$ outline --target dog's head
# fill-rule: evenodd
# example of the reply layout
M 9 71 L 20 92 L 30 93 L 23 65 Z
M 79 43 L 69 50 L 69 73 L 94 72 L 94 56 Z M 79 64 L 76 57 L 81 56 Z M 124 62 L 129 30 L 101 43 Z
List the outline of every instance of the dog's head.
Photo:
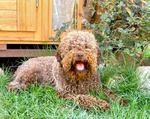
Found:
M 60 44 L 56 53 L 56 57 L 58 61 L 67 75 L 68 75 L 69 79 L 76 80 L 83 80 L 88 78 L 92 76 L 96 71 L 97 65 L 99 64 L 101 57 L 101 55 L 98 44 L 97 43 L 93 34 L 88 32 L 77 31 L 73 31 L 73 32 L 68 33 L 62 40 Z

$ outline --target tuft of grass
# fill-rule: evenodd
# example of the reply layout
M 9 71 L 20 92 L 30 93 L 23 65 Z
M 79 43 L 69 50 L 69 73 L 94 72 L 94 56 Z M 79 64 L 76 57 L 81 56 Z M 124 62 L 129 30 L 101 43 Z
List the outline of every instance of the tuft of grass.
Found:
M 143 54 L 143 57 L 146 58 L 150 58 L 150 44 L 145 50 Z
M 135 73 L 136 66 L 116 65 L 108 64 L 107 67 L 103 67 L 103 68 L 99 70 L 101 75 L 102 82 L 105 82 L 104 85 L 123 97 L 129 101 L 129 104 L 126 106 L 120 106 L 118 100 L 113 101 L 109 102 L 111 103 L 111 110 L 105 112 L 101 111 L 96 108 L 92 110 L 88 111 L 85 110 L 78 106 L 74 103 L 66 100 L 64 99 L 60 99 L 56 93 L 54 88 L 50 86 L 46 87 L 42 87 L 42 86 L 37 84 L 31 85 L 32 86 L 28 89 L 23 90 L 19 90 L 19 93 L 14 91 L 9 91 L 7 88 L 7 83 L 11 80 L 12 74 L 11 75 L 11 70 L 7 69 L 3 69 L 5 70 L 5 76 L 1 76 L 0 79 L 0 118 L 3 119 L 40 119 L 38 118 L 45 119 L 49 118 L 52 119 L 102 119 L 146 119 L 150 118 L 150 96 L 143 95 L 138 88 L 138 78 Z M 108 84 L 112 79 L 116 81 L 112 87 Z M 94 94 L 97 98 L 101 98 L 101 92 L 97 93 L 99 94 Z

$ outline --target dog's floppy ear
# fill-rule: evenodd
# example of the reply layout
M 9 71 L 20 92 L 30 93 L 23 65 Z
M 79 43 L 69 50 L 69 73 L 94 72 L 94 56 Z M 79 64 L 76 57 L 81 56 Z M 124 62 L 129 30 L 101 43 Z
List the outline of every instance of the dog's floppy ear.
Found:
M 97 63 L 99 66 L 102 56 L 102 54 L 99 47 L 99 44 L 97 44 Z

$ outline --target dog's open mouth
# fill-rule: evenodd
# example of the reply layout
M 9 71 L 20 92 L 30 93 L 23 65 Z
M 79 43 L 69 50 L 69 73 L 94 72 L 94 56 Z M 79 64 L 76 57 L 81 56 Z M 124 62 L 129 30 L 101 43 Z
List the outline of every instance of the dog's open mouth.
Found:
M 83 71 L 85 69 L 85 65 L 84 62 L 76 62 L 75 65 L 76 70 L 81 71 Z

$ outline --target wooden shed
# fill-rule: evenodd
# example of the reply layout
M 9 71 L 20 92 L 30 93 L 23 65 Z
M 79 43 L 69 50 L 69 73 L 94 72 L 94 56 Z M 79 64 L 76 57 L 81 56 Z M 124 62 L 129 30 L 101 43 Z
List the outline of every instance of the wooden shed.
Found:
M 51 40 L 51 38 L 55 37 L 55 35 L 57 31 L 56 29 L 53 29 L 52 22 L 55 22 L 52 20 L 53 16 L 53 1 L 55 0 L 0 0 L 0 57 L 13 57 L 30 56 L 29 51 L 29 49 L 21 49 L 23 50 L 15 49 L 8 49 L 7 47 L 10 43 L 10 45 L 23 44 L 28 44 L 32 45 L 37 44 L 59 44 L 59 40 Z M 74 9 L 77 14 L 76 18 L 77 24 L 77 28 L 75 28 L 79 30 L 81 29 L 82 15 L 82 0 L 78 0 L 78 7 Z M 37 49 L 32 49 L 32 54 L 37 55 L 35 54 L 42 51 L 38 49 Z

